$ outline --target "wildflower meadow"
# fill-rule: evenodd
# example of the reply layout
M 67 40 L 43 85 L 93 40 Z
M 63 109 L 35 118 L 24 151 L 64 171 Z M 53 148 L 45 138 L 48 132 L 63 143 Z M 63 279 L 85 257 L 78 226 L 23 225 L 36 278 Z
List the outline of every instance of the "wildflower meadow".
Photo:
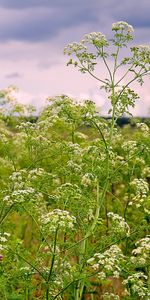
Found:
M 103 118 L 97 110 L 96 104 L 90 99 L 82 101 L 77 101 L 66 95 L 61 95 L 47 99 L 47 105 L 37 117 L 33 106 L 24 106 L 16 102 L 11 95 L 12 87 L 0 91 L 0 278 L 0 300 L 30 300 L 34 299 L 47 300 L 120 300 L 146 300 L 150 299 L 150 144 L 150 123 L 148 119 L 144 122 L 139 119 L 132 118 L 129 108 L 135 106 L 137 101 L 142 101 L 132 87 L 133 81 L 142 86 L 150 73 L 150 47 L 145 45 L 129 46 L 133 39 L 133 27 L 125 22 L 118 22 L 112 25 L 112 36 L 108 38 L 100 32 L 94 32 L 85 35 L 79 43 L 73 42 L 65 47 L 64 54 L 70 57 L 67 66 L 73 66 L 85 76 L 92 76 L 105 93 L 109 103 L 109 118 Z M 117 125 L 117 120 L 126 115 L 131 118 L 132 128 L 129 124 L 121 128 Z M 104 64 L 107 74 L 106 78 L 98 72 L 99 60 Z

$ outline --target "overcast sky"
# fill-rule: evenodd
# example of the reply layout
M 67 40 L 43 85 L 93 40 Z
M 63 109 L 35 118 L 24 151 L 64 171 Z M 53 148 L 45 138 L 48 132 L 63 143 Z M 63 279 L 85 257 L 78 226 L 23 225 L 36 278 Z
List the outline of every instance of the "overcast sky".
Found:
M 46 97 L 61 94 L 66 94 L 78 99 L 87 98 L 94 100 L 101 109 L 103 114 L 106 114 L 108 107 L 106 98 L 99 88 L 98 83 L 87 75 L 80 74 L 76 69 L 66 66 L 67 57 L 63 55 L 64 46 L 69 43 L 75 41 L 80 41 L 84 34 L 94 31 L 100 31 L 109 36 L 111 32 L 111 23 L 119 21 L 126 21 L 135 28 L 134 39 L 134 44 L 149 44 L 150 38 L 150 19 L 149 15 L 150 9 L 150 0 L 128 0 L 124 1 L 116 0 L 19 0 L 0 0 L 0 88 L 3 89 L 10 85 L 14 85 L 18 87 L 20 92 L 17 97 L 21 103 L 31 103 L 35 105 L 39 108 L 44 104 Z M 140 116 L 147 115 L 150 107 L 150 80 L 147 78 L 143 87 L 136 85 L 134 87 L 141 97 L 136 106 L 133 113 Z M 103 65 L 100 70 L 103 72 Z

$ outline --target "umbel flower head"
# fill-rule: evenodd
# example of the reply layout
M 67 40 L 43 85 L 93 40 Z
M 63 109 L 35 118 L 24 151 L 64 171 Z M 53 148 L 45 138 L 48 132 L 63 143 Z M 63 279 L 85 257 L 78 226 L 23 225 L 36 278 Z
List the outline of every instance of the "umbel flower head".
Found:
M 121 271 L 121 266 L 124 261 L 124 256 L 120 248 L 116 245 L 112 245 L 110 248 L 103 253 L 95 253 L 94 256 L 87 260 L 87 262 L 97 273 L 100 280 L 106 279 L 106 277 L 112 276 L 115 278 L 119 278 Z
M 71 55 L 72 53 L 81 52 L 79 51 L 84 51 L 88 48 L 82 44 L 84 43 L 80 43 L 74 42 L 73 43 L 69 43 L 66 47 L 65 45 L 64 51 L 64 55 L 65 54 Z
M 113 23 L 112 26 L 112 30 L 115 31 L 119 31 L 119 30 L 123 31 L 127 31 L 129 33 L 135 32 L 134 31 L 133 27 L 126 22 L 122 21 L 118 21 L 120 22 Z
M 88 34 L 85 34 L 84 39 L 80 42 L 84 44 L 86 43 L 93 44 L 100 47 L 107 46 L 109 45 L 107 39 L 105 35 L 104 35 L 100 32 L 92 32 Z
M 112 213 L 114 212 L 110 212 L 107 214 L 108 218 L 112 219 L 111 220 L 111 229 L 115 231 L 116 234 L 127 234 L 125 235 L 130 236 L 130 229 L 129 225 L 124 221 L 126 220 L 117 214 Z
M 55 232 L 58 228 L 62 231 L 65 231 L 67 228 L 68 230 L 71 229 L 72 231 L 76 222 L 76 218 L 73 216 L 71 216 L 69 212 L 65 210 L 55 209 L 54 210 L 46 214 L 42 215 L 41 219 L 41 223 L 44 225 L 46 225 L 51 232 Z
M 112 26 L 112 30 L 114 33 L 114 39 L 112 40 L 115 46 L 119 46 L 121 48 L 124 46 L 128 46 L 125 44 L 133 39 L 133 37 L 132 35 L 134 30 L 133 27 L 126 22 L 122 21 L 118 21 L 120 22 L 113 23 Z

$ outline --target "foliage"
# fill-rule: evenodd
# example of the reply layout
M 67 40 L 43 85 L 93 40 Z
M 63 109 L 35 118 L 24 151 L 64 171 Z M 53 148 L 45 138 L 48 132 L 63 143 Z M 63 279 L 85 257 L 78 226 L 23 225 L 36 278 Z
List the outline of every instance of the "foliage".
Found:
M 133 106 L 138 96 L 130 87 L 131 83 L 136 80 L 142 85 L 144 76 L 149 74 L 150 52 L 148 47 L 137 46 L 131 48 L 131 56 L 119 61 L 119 53 L 132 38 L 133 27 L 124 22 L 119 22 L 112 25 L 114 36 L 110 41 L 100 33 L 93 33 L 86 35 L 83 41 L 69 45 L 65 49 L 65 53 L 70 55 L 75 54 L 77 61 L 72 59 L 68 62 L 78 68 L 83 73 L 89 73 L 100 82 L 107 93 L 112 106 L 110 120 L 106 120 L 99 116 L 94 103 L 88 99 L 83 102 L 76 102 L 68 96 L 64 95 L 48 99 L 49 103 L 43 111 L 36 122 L 25 121 L 27 108 L 20 108 L 19 113 L 19 119 L 15 109 L 16 103 L 12 101 L 12 105 L 7 112 L 1 111 L 0 142 L 0 186 L 0 298 L 9 300 L 18 299 L 66 299 L 70 300 L 97 299 L 150 299 L 150 238 L 149 234 L 150 212 L 150 195 L 149 191 L 150 179 L 150 143 L 149 126 L 138 122 L 132 131 L 127 128 L 121 129 L 117 127 L 116 121 L 123 114 L 129 112 L 129 106 Z M 109 75 L 109 79 L 100 79 L 93 72 L 100 57 L 104 63 Z M 128 68 L 124 75 L 118 81 L 116 73 L 121 66 Z M 0 99 L 6 98 L 6 103 L 1 103 L 7 107 L 8 94 L 3 91 Z M 110 56 L 114 59 L 114 67 L 112 71 L 108 64 Z M 126 83 L 121 84 L 130 73 L 133 77 Z

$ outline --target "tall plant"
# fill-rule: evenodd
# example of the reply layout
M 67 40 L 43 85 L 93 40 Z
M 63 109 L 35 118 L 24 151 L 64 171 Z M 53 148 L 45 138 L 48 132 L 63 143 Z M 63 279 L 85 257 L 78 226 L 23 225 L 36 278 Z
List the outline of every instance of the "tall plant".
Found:
M 112 158 L 110 154 L 111 153 L 113 134 L 115 125 L 118 118 L 125 114 L 130 114 L 129 108 L 135 106 L 135 100 L 139 98 L 136 92 L 130 87 L 133 82 L 138 82 L 141 86 L 144 82 L 144 77 L 150 74 L 150 47 L 145 45 L 133 46 L 131 47 L 129 56 L 121 58 L 123 49 L 128 47 L 128 43 L 133 40 L 133 27 L 125 22 L 122 21 L 112 24 L 113 37 L 109 40 L 100 32 L 94 32 L 85 35 L 83 39 L 78 43 L 74 42 L 65 46 L 64 53 L 72 57 L 68 62 L 67 65 L 72 65 L 77 68 L 83 74 L 87 73 L 100 83 L 100 87 L 106 91 L 109 100 L 111 104 L 111 108 L 108 113 L 111 113 L 111 121 L 108 138 L 104 137 L 102 125 L 98 123 L 94 117 L 90 120 L 97 128 L 102 138 L 106 152 L 106 177 L 102 192 L 99 191 L 99 178 L 97 178 L 97 201 L 95 213 L 93 221 L 87 230 L 81 252 L 82 253 L 81 258 L 85 255 L 87 238 L 93 234 L 99 218 L 102 206 L 105 201 L 107 191 L 109 190 L 111 179 L 111 170 L 110 166 Z M 98 77 L 96 68 L 100 60 L 103 62 L 108 74 L 108 78 Z M 84 287 L 84 281 L 79 283 L 76 298 L 77 300 L 81 300 L 82 298 Z M 118 74 L 121 67 L 124 73 L 119 79 Z
M 41 114 L 36 122 L 27 122 L 25 118 L 18 119 L 19 125 L 10 129 L 7 124 L 2 113 L 0 133 L 0 252 L 0 298 L 5 299 L 77 300 L 90 299 L 106 299 L 140 300 L 150 298 L 150 276 L 149 259 L 150 255 L 149 219 L 150 211 L 149 206 L 150 150 L 149 127 L 143 123 L 138 124 L 134 132 L 119 130 L 116 125 L 117 120 L 123 113 L 129 113 L 129 107 L 134 105 L 138 96 L 129 86 L 136 80 L 142 85 L 145 77 L 150 71 L 150 47 L 142 46 L 131 47 L 130 57 L 122 58 L 121 52 L 132 39 L 133 27 L 124 22 L 118 22 L 112 26 L 114 37 L 108 41 L 102 33 L 92 33 L 88 35 L 79 43 L 74 43 L 66 46 L 65 53 L 76 56 L 68 62 L 84 73 L 88 73 L 101 83 L 101 88 L 105 89 L 111 104 L 111 120 L 106 120 L 97 115 L 95 104 L 88 99 L 83 103 L 76 103 L 70 98 L 64 95 L 49 99 L 50 103 Z M 100 78 L 96 75 L 97 65 L 101 58 L 108 73 L 108 79 Z M 124 72 L 123 76 L 118 74 L 120 67 Z M 17 122 L 11 122 L 12 127 Z M 5 97 L 3 92 L 1 98 Z

